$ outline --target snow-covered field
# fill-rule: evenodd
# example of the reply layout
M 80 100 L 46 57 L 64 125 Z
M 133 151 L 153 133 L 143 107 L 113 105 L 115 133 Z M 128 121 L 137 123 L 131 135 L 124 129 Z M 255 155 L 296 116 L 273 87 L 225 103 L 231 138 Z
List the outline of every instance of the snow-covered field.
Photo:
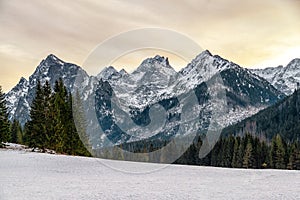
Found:
M 300 199 L 300 171 L 260 170 L 228 169 L 193 166 L 165 165 L 104 160 L 100 159 L 36 153 L 14 150 L 0 150 L 0 200 L 20 199 L 24 200 L 31 199 L 85 199 L 89 200 L 96 199 Z M 114 169 L 108 166 L 133 172 L 143 171 L 146 173 L 132 173 Z

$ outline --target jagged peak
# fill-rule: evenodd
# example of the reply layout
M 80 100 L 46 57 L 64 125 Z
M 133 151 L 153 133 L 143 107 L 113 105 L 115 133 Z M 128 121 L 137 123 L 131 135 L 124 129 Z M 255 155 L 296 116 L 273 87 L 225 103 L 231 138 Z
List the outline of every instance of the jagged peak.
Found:
M 300 59 L 298 58 L 296 58 L 292 60 L 288 63 L 287 67 L 295 64 L 299 64 L 299 68 L 300 66 Z
M 21 77 L 20 80 L 20 82 L 24 82 L 28 80 L 27 79 L 23 77 Z
M 97 76 L 98 79 L 108 79 L 112 77 L 113 76 L 118 76 L 120 75 L 118 71 L 112 66 L 107 66 L 109 67 L 105 67 Z
M 154 56 L 155 57 L 145 59 L 141 64 L 140 67 L 148 64 L 156 64 L 156 63 L 161 65 L 162 66 L 170 68 L 172 67 L 169 64 L 168 57 L 160 56 L 161 55 L 158 55 Z
M 198 55 L 200 56 L 213 56 L 209 50 L 205 50 Z
M 212 58 L 213 56 L 209 50 L 206 50 L 202 52 L 195 57 L 191 62 L 194 63 L 192 62 L 197 62 L 204 59 Z
M 48 61 L 52 61 L 62 63 L 60 62 L 64 63 L 65 62 L 53 54 L 49 54 L 46 58 L 45 60 Z
M 23 84 L 28 82 L 26 78 L 22 77 L 21 77 L 19 81 L 18 85 L 21 84 Z
M 125 69 L 121 69 L 119 72 L 122 76 L 128 74 L 128 73 Z
M 65 62 L 53 54 L 49 54 L 46 58 L 42 60 L 39 66 L 49 65 L 50 64 L 54 64 L 63 65 Z
M 103 72 L 109 72 L 114 73 L 119 72 L 112 66 L 107 66 L 109 67 L 105 67 L 102 71 Z

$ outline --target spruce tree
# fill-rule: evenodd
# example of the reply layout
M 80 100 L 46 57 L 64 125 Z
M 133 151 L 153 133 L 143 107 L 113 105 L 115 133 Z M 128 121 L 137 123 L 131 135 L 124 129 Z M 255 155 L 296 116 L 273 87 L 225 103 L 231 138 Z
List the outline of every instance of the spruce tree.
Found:
M 58 80 L 60 81 L 56 81 L 54 89 L 53 100 L 52 99 L 53 105 L 53 116 L 54 114 L 53 122 L 54 126 L 53 129 L 54 131 L 53 142 L 56 146 L 54 147 L 57 152 L 62 153 L 68 148 L 65 144 L 65 142 L 67 139 L 67 131 L 65 125 L 66 125 L 67 111 L 66 105 L 67 99 L 67 91 L 63 83 L 62 79 Z
M 44 123 L 45 119 L 44 110 L 44 98 L 43 89 L 41 85 L 40 81 L 37 82 L 35 97 L 32 103 L 30 113 L 30 121 L 27 122 L 25 126 L 26 126 L 27 133 L 26 131 L 27 142 L 27 146 L 35 148 L 39 148 L 43 150 L 45 149 L 45 134 L 44 136 L 45 131 L 45 127 Z
M 277 169 L 282 169 L 286 168 L 285 163 L 285 150 L 283 142 L 281 137 L 278 133 L 272 140 L 271 151 L 271 157 L 270 155 L 271 161 L 271 167 Z
M 290 154 L 288 163 L 287 168 L 287 169 L 294 170 L 300 170 L 300 153 L 299 144 L 297 144 L 296 142 L 292 144 L 290 148 Z
M 49 82 L 47 81 L 46 81 L 43 87 L 43 99 L 44 117 L 43 127 L 44 133 L 44 143 L 46 148 L 52 149 L 52 145 L 53 129 L 53 109 L 51 99 L 52 101 L 52 90 Z
M 76 124 L 76 129 L 80 139 L 85 147 L 90 151 L 91 151 L 91 147 L 87 133 L 87 123 L 84 111 L 84 107 L 80 96 L 78 91 L 76 91 L 74 98 L 73 96 L 72 111 L 74 120 L 75 126 Z
M 252 168 L 253 160 L 252 161 L 253 153 L 253 148 L 250 140 L 248 140 L 248 142 L 246 146 L 245 152 L 243 160 L 243 168 Z
M 63 80 L 59 79 L 55 84 L 54 93 L 52 98 L 53 116 L 52 122 L 53 120 L 54 137 L 55 151 L 62 153 L 66 153 L 72 155 L 77 155 L 90 156 L 90 153 L 86 150 L 85 146 L 80 139 L 74 122 L 72 105 L 73 107 L 73 101 L 71 93 L 69 93 L 64 85 Z M 84 126 L 84 122 L 81 120 L 82 126 L 81 133 L 85 134 Z M 84 141 L 88 142 L 84 135 L 83 135 Z
M 239 146 L 237 156 L 236 166 L 237 168 L 241 168 L 243 164 L 243 163 L 245 148 L 244 142 L 245 138 L 242 138 L 240 143 Z
M 267 144 L 263 141 L 262 140 L 261 147 L 260 157 L 261 161 L 261 167 L 263 168 L 267 168 L 270 164 L 270 160 L 269 156 L 270 158 L 269 148 Z
M 11 125 L 11 137 L 10 142 L 15 143 L 22 144 L 23 142 L 23 138 L 22 129 L 20 123 L 15 119 L 14 119 Z
M 2 88 L 0 85 L 0 147 L 2 146 L 2 142 L 5 142 L 9 141 L 10 137 L 10 126 L 8 118 L 7 107 L 5 98 L 5 94 L 2 92 Z
M 233 157 L 231 165 L 233 168 L 239 167 L 238 155 L 239 151 L 240 139 L 240 137 L 235 137 L 234 144 L 233 153 Z

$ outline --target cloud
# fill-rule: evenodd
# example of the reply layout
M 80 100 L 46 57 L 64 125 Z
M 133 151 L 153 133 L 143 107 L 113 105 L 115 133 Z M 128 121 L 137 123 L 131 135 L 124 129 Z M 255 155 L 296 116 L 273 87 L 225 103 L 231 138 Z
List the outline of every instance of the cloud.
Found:
M 5 54 L 3 55 L 14 57 L 18 57 L 23 58 L 29 56 L 29 54 L 25 51 L 14 45 L 10 44 L 0 44 L 0 54 Z M 32 56 L 31 54 L 30 57 Z
M 224 1 L 210 0 L 188 0 L 183 2 L 179 0 L 151 1 L 142 1 L 136 0 L 126 1 L 116 0 L 108 1 L 88 0 L 84 1 L 78 0 L 64 0 L 59 3 L 51 0 L 33 0 L 27 1 L 12 0 L 8 1 L 0 1 L 0 25 L 1 29 L 0 40 L 0 54 L 15 58 L 7 59 L 1 63 L 1 67 L 10 68 L 16 71 L 22 66 L 29 70 L 33 70 L 40 60 L 52 52 L 65 60 L 81 65 L 91 50 L 104 40 L 118 33 L 138 28 L 151 27 L 160 27 L 174 30 L 186 34 L 196 41 L 202 47 L 244 66 L 256 66 L 266 60 L 272 60 L 284 63 L 289 58 L 278 60 L 283 51 L 287 52 L 300 46 L 300 23 L 299 0 L 243 0 L 228 0 Z M 17 81 L 20 77 L 10 76 Z M 1 74 L 0 79 L 7 75 Z M 124 65 L 129 61 L 124 59 Z M 16 58 L 20 61 L 16 65 Z M 139 60 L 132 63 L 139 63 Z

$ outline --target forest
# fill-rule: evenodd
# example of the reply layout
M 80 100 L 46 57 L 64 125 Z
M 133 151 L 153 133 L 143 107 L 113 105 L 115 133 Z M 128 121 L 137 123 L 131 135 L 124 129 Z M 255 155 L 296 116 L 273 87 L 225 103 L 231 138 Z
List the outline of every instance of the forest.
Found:
M 82 141 L 86 141 L 88 140 L 85 134 L 78 134 L 84 132 L 81 130 L 77 131 L 74 121 L 73 112 L 77 112 L 79 116 L 81 111 L 79 105 L 72 109 L 74 97 L 67 90 L 61 78 L 55 84 L 53 92 L 48 81 L 43 85 L 38 81 L 36 89 L 36 94 L 31 106 L 30 115 L 30 120 L 22 128 L 17 120 L 9 121 L 4 94 L 0 90 L 0 141 L 22 144 L 34 149 L 38 149 L 43 152 L 47 149 L 53 150 L 58 153 L 72 155 L 91 156 Z
M 88 138 L 85 133 L 86 124 L 83 110 L 78 92 L 73 96 L 65 87 L 61 78 L 55 84 L 53 91 L 48 81 L 43 86 L 39 81 L 37 84 L 35 97 L 31 106 L 30 119 L 22 128 L 17 120 L 9 121 L 4 94 L 0 87 L 0 141 L 23 144 L 31 148 L 43 151 L 50 149 L 62 154 L 86 156 L 91 156 L 91 149 L 86 149 L 89 145 Z M 291 141 L 289 136 L 287 142 L 285 138 L 286 134 L 278 133 L 274 129 L 273 137 L 269 140 L 263 139 L 252 133 L 246 133 L 241 136 L 232 134 L 224 135 L 220 138 L 207 156 L 201 159 L 199 157 L 199 152 L 203 143 L 203 137 L 196 136 L 192 144 L 181 157 L 176 160 L 174 164 L 198 165 L 233 168 L 248 168 L 261 169 L 266 168 L 300 170 L 300 145 L 298 140 Z M 102 150 L 106 153 L 101 155 L 102 158 L 116 159 L 121 160 L 127 160 L 123 150 L 138 153 L 149 153 L 155 151 L 164 146 L 171 141 L 155 141 L 145 140 L 126 144 L 122 144 L 110 149 Z M 172 152 L 182 148 L 181 144 L 172 143 Z M 168 155 L 159 155 L 157 162 L 164 163 Z M 144 161 L 149 161 L 150 158 L 146 156 Z M 299 95 L 293 94 L 292 99 Z M 290 115 L 285 116 L 290 119 Z M 75 120 L 73 115 L 77 115 Z M 4 144 L 0 143 L 0 146 Z

